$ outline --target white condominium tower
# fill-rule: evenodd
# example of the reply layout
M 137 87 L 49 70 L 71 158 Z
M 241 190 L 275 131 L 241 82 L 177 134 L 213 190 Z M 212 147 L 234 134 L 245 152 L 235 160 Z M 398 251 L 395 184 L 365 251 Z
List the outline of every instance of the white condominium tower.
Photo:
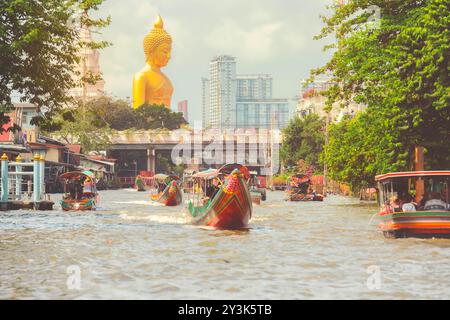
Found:
M 235 122 L 236 104 L 236 87 L 235 83 L 236 75 L 236 61 L 234 57 L 226 55 L 213 57 L 210 63 L 209 94 L 209 126 L 213 128 L 225 129 L 232 128 Z

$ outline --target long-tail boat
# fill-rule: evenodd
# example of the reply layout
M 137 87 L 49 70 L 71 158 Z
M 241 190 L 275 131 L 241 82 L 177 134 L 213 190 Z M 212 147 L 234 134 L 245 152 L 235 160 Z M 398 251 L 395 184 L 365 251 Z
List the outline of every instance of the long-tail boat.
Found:
M 307 174 L 297 174 L 292 176 L 288 180 L 288 185 L 285 191 L 286 195 L 286 200 L 293 201 L 323 201 L 323 195 L 317 193 L 311 189 L 311 176 Z
M 260 204 L 261 202 L 266 200 L 266 190 L 260 186 L 260 182 L 257 176 L 257 172 L 255 171 L 250 171 L 250 176 L 248 185 L 252 201 L 255 204 Z
M 423 171 L 401 172 L 389 173 L 376 176 L 375 179 L 378 184 L 378 200 L 380 207 L 380 211 L 378 214 L 380 218 L 379 228 L 386 237 L 392 237 L 396 238 L 405 237 L 418 237 L 422 238 L 437 237 L 450 238 L 450 215 L 449 194 L 450 170 L 443 170 L 441 171 Z
M 167 206 L 176 206 L 182 203 L 182 195 L 179 181 L 179 177 L 174 175 L 157 174 L 154 176 L 156 188 L 155 193 L 150 196 L 152 200 L 163 204 Z
M 188 203 L 189 219 L 192 224 L 213 227 L 217 229 L 242 229 L 247 228 L 252 215 L 252 202 L 247 183 L 249 176 L 248 169 L 244 166 L 237 164 L 228 164 L 217 170 L 212 169 L 202 172 L 197 173 L 194 177 L 197 181 L 196 190 L 195 194 L 202 197 L 199 199 L 191 199 Z
M 96 210 L 98 202 L 98 193 L 96 187 L 94 174 L 90 171 L 73 171 L 65 173 L 60 176 L 64 181 L 64 194 L 60 203 L 63 210 L 68 211 Z

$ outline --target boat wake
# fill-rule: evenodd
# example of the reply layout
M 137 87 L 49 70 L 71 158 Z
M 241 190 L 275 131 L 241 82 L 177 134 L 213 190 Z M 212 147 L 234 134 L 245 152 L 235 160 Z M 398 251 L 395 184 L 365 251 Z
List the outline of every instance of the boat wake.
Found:
M 159 223 L 164 224 L 183 224 L 187 221 L 182 217 L 173 216 L 161 215 L 136 215 L 126 214 L 122 214 L 121 213 L 120 218 L 124 220 L 146 221 Z
M 163 204 L 149 200 L 138 200 L 134 201 L 116 201 L 112 203 L 119 204 L 130 204 L 141 205 L 152 206 L 157 207 L 164 206 Z

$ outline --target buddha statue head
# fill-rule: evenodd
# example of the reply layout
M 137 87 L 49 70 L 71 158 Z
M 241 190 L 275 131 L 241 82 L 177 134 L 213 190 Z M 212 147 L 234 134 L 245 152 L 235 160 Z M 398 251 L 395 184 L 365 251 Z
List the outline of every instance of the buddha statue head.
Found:
M 154 68 L 158 69 L 162 67 L 166 66 L 169 61 L 171 56 L 172 42 L 172 37 L 163 28 L 164 24 L 162 19 L 159 14 L 154 24 L 154 28 L 145 36 L 143 43 L 144 52 L 145 54 L 147 63 Z

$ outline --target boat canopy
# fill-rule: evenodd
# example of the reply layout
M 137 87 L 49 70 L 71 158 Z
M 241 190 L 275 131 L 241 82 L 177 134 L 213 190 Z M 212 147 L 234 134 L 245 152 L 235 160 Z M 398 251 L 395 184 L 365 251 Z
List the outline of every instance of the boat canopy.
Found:
M 435 176 L 449 176 L 450 178 L 450 170 L 440 170 L 436 171 L 418 171 L 402 172 L 386 173 L 388 174 L 377 175 L 375 178 L 376 181 L 381 181 L 389 179 L 398 178 L 420 177 Z
M 247 167 L 240 164 L 234 163 L 230 164 L 227 164 L 223 166 L 219 169 L 219 172 L 225 174 L 230 174 L 236 169 L 237 169 L 244 175 L 246 179 L 248 179 L 250 175 L 249 171 Z
M 293 183 L 300 184 L 307 182 L 309 182 L 311 180 L 310 176 L 309 176 L 305 174 L 297 174 L 290 176 L 288 179 L 288 181 Z
M 412 197 L 415 199 L 416 203 L 422 203 L 421 206 L 424 207 L 426 201 L 433 199 L 440 199 L 444 202 L 449 203 L 450 170 L 441 170 L 439 171 L 422 171 L 400 172 L 389 173 L 376 176 L 375 179 L 378 184 L 379 202 L 380 206 L 386 205 L 386 203 L 390 204 L 391 199 L 394 197 L 401 200 Z
M 82 178 L 83 177 L 88 177 L 94 182 L 96 181 L 94 180 L 95 176 L 94 173 L 88 170 L 84 170 L 86 171 L 73 171 L 62 174 L 60 177 L 66 180 L 78 180 Z
M 167 184 L 171 181 L 176 180 L 180 180 L 180 178 L 176 175 L 168 175 L 160 173 L 154 176 L 154 179 L 159 183 L 163 183 Z
M 220 173 L 218 169 L 215 169 L 211 168 L 204 171 L 199 172 L 193 175 L 192 177 L 196 178 L 205 179 L 211 179 L 217 177 L 219 173 Z

